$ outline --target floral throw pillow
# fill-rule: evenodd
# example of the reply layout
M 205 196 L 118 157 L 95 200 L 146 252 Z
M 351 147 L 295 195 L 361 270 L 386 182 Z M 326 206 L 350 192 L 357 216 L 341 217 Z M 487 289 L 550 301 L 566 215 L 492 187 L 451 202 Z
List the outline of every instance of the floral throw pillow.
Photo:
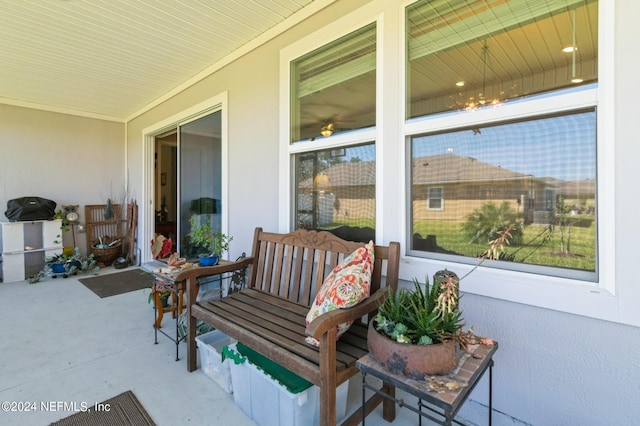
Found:
M 336 309 L 353 307 L 364 299 L 369 296 L 371 276 L 374 260 L 374 245 L 371 241 L 364 246 L 359 248 L 348 256 L 338 265 L 332 271 L 325 279 L 306 317 L 307 326 L 318 316 Z M 351 321 L 337 325 L 337 339 L 346 332 L 353 322 Z M 319 340 L 309 336 L 304 341 L 315 346 L 319 346 Z

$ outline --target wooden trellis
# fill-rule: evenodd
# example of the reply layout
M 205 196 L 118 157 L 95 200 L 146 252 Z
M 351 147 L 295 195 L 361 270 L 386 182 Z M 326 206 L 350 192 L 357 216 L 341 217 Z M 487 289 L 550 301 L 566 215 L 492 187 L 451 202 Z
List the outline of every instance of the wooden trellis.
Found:
M 137 230 L 137 222 L 138 208 L 136 202 L 132 201 L 127 206 L 126 216 L 122 214 L 122 206 L 119 204 L 112 204 L 113 212 L 113 217 L 109 219 L 105 218 L 106 205 L 89 205 L 85 206 L 85 216 L 88 254 L 94 254 L 98 259 L 98 255 L 104 251 L 93 247 L 102 240 L 102 244 L 108 244 L 117 240 L 121 240 L 115 257 L 126 255 L 129 261 L 133 262 L 135 255 L 135 237 Z
M 121 243 L 116 257 L 122 254 L 122 249 L 124 245 L 122 242 L 125 235 L 126 218 L 122 216 L 122 209 L 120 204 L 113 204 L 113 217 L 109 219 L 105 219 L 105 212 L 107 205 L 85 205 L 85 216 L 88 254 L 93 254 L 97 257 L 103 252 L 93 247 L 102 240 L 105 245 L 119 239 Z

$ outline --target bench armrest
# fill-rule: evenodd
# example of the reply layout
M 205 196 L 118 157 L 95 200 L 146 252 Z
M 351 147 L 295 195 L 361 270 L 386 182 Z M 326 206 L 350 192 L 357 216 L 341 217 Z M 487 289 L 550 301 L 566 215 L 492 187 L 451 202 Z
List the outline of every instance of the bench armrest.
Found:
M 197 278 L 202 277 L 221 274 L 240 270 L 252 265 L 255 257 L 247 257 L 238 261 L 207 267 L 201 267 L 188 269 L 180 273 L 175 279 L 177 282 L 186 281 L 187 299 L 187 304 L 190 305 L 195 302 L 198 291 L 198 287 Z
M 175 281 L 182 281 L 200 277 L 220 274 L 235 271 L 251 265 L 254 261 L 254 257 L 247 257 L 237 261 L 231 262 L 227 264 L 221 264 L 213 266 L 202 267 L 187 269 L 176 276 Z
M 338 309 L 322 314 L 312 321 L 306 328 L 306 334 L 315 338 L 319 339 L 322 334 L 326 333 L 329 329 L 337 327 L 340 324 L 349 321 L 354 321 L 376 310 L 385 301 L 389 294 L 390 288 L 386 287 L 380 289 L 370 296 L 358 304 L 350 308 Z

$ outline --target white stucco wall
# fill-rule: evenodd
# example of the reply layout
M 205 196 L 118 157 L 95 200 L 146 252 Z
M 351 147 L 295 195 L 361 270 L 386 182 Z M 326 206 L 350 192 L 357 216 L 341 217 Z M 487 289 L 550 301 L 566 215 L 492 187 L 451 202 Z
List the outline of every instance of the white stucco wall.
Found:
M 473 325 L 476 334 L 492 336 L 499 344 L 493 371 L 493 386 L 494 424 L 504 425 L 524 423 L 543 426 L 558 425 L 635 425 L 640 417 L 638 398 L 640 394 L 640 328 L 469 294 L 464 294 L 461 304 L 467 324 Z M 487 378 L 485 377 L 471 397 L 480 404 L 487 405 Z M 475 424 L 486 424 L 486 410 L 462 410 L 463 415 L 471 415 Z
M 80 222 L 84 222 L 84 204 L 105 204 L 108 197 L 119 197 L 124 187 L 125 167 L 124 155 L 125 127 L 124 123 L 113 122 L 14 106 L 0 104 L 0 221 L 8 221 L 4 214 L 8 200 L 25 196 L 37 196 L 56 201 L 58 210 L 63 205 L 80 205 Z M 76 233 L 76 244 L 86 253 L 85 234 Z M 72 236 L 66 231 L 63 236 L 64 245 L 72 246 Z

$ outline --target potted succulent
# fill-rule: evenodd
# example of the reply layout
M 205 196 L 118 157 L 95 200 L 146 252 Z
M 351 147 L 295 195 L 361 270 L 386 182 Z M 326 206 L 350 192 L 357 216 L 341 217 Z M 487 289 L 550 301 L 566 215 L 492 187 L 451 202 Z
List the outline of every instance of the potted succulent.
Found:
M 208 217 L 201 225 L 194 216 L 190 220 L 190 233 L 188 234 L 191 245 L 200 249 L 199 257 L 201 266 L 212 266 L 217 264 L 220 258 L 229 248 L 229 244 L 234 238 L 229 236 L 218 231 L 214 232 Z
M 414 289 L 401 288 L 396 293 L 390 292 L 378 309 L 378 313 L 370 323 L 368 333 L 368 344 L 370 353 L 391 372 L 403 374 L 413 379 L 422 380 L 427 375 L 447 374 L 457 366 L 461 354 L 460 349 L 469 351 L 470 345 L 480 343 L 491 346 L 495 342 L 490 338 L 479 338 L 473 335 L 473 329 L 463 332 L 464 322 L 459 306 L 459 277 L 451 271 L 444 270 L 436 273 L 431 286 L 426 278 L 424 285 L 414 278 Z M 512 226 L 504 231 L 499 231 L 497 237 L 489 243 L 489 248 L 480 255 L 478 263 L 465 275 L 463 279 L 473 272 L 487 259 L 493 260 L 499 259 L 511 237 Z
M 415 379 L 423 379 L 426 374 L 444 374 L 456 367 L 460 357 L 458 345 L 459 339 L 466 335 L 461 332 L 464 325 L 462 314 L 458 308 L 458 277 L 449 271 L 440 271 L 440 278 L 434 278 L 434 284 L 430 286 L 427 278 L 424 285 L 414 278 L 414 289 L 401 288 L 395 293 L 391 293 L 379 308 L 376 316 L 370 324 L 368 335 L 369 349 L 373 356 L 388 369 Z

